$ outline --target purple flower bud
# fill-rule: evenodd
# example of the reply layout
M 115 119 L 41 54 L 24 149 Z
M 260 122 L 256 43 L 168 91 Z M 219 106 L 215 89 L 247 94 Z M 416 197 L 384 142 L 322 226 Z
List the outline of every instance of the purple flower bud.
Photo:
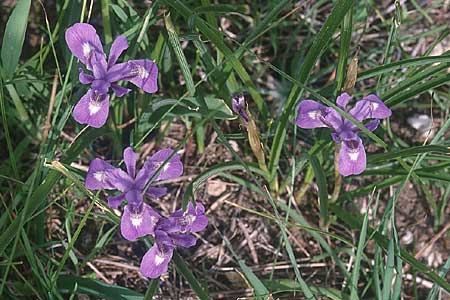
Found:
M 247 104 L 245 101 L 244 95 L 241 93 L 233 95 L 232 100 L 232 107 L 233 111 L 241 117 L 246 124 L 249 122 L 249 117 L 247 113 Z

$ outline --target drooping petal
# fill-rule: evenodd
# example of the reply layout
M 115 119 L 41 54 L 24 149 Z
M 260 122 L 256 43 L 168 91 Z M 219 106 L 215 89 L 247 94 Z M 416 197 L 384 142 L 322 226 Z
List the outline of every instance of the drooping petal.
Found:
M 161 252 L 155 243 L 150 249 L 144 256 L 141 262 L 140 269 L 141 273 L 146 277 L 154 279 L 157 278 L 167 271 L 169 262 L 171 261 L 173 253 L 173 248 L 169 248 L 166 252 Z
M 359 137 L 355 137 L 357 139 L 344 141 L 341 144 L 341 148 L 339 153 L 338 162 L 339 170 L 340 174 L 344 176 L 355 175 L 362 173 L 366 167 L 366 155 L 363 143 Z
M 362 99 L 356 103 L 354 107 L 349 112 L 353 117 L 359 121 L 369 118 L 376 118 L 381 119 L 389 117 L 392 113 L 390 109 L 374 94 L 370 94 Z
M 149 197 L 154 198 L 159 198 L 167 194 L 167 188 L 163 187 L 149 187 L 146 193 Z
M 115 168 L 115 169 L 107 171 L 107 174 L 109 182 L 118 190 L 122 192 L 126 192 L 133 188 L 133 179 L 125 172 L 119 168 Z
M 130 72 L 124 80 L 127 80 L 131 82 L 148 93 L 155 93 L 158 89 L 157 83 L 158 75 L 158 68 L 156 64 L 152 61 L 147 59 L 141 59 L 139 60 L 133 60 L 127 61 L 131 68 Z
M 155 233 L 154 232 L 155 226 L 158 221 L 160 217 L 151 207 L 146 204 L 142 204 L 139 208 L 129 204 L 124 207 L 123 214 L 121 220 L 121 233 L 124 238 L 130 241 L 133 241 L 140 237 Z
M 121 35 L 117 37 L 116 37 L 111 46 L 108 59 L 108 66 L 109 68 L 113 66 L 115 64 L 122 53 L 122 52 L 128 48 L 128 44 L 127 39 L 125 36 Z
M 164 180 L 173 179 L 179 177 L 183 172 L 183 165 L 178 154 L 175 154 L 169 161 L 165 161 L 175 152 L 171 149 L 162 149 L 150 157 L 145 163 L 143 168 L 146 168 L 150 174 L 154 174 L 161 166 L 163 166 L 156 180 Z
M 79 68 L 79 80 L 81 84 L 89 84 L 93 82 L 94 81 L 94 77 L 91 75 L 84 73 L 83 69 L 81 68 Z
M 183 234 L 171 233 L 173 234 L 169 234 L 169 235 L 172 239 L 175 245 L 180 246 L 185 248 L 189 248 L 195 246 L 196 242 L 197 242 L 197 238 L 192 235 L 188 234 Z
M 117 84 L 111 84 L 111 87 L 113 91 L 117 97 L 121 97 L 131 92 L 131 89 L 125 88 Z
M 97 158 L 91 161 L 85 181 L 85 187 L 91 190 L 110 189 L 114 189 L 114 186 L 111 185 L 108 180 L 106 171 L 114 169 L 114 167 L 108 163 L 101 159 Z
M 339 107 L 345 111 L 346 111 L 346 107 L 349 102 L 352 98 L 348 93 L 345 92 L 338 96 L 336 102 Z
M 93 127 L 98 128 L 102 127 L 106 122 L 108 116 L 109 110 L 109 97 L 107 94 L 101 95 L 96 93 L 90 89 L 79 101 L 75 106 L 73 112 L 73 116 L 76 121 L 81 124 L 86 124 Z
M 365 125 L 365 126 L 368 130 L 373 131 L 379 126 L 380 122 L 380 120 L 379 119 L 375 119 L 371 121 L 366 124 Z
M 361 101 L 367 101 L 370 107 L 370 114 L 369 118 L 375 118 L 382 119 L 390 117 L 392 115 L 392 111 L 387 107 L 379 97 L 374 94 L 369 94 L 361 99 Z
M 304 100 L 299 103 L 298 109 L 298 114 L 296 122 L 299 127 L 307 129 L 322 127 L 328 127 L 323 121 L 326 115 L 330 113 L 330 108 L 312 100 Z
M 137 153 L 135 153 L 131 147 L 128 147 L 124 150 L 123 155 L 124 160 L 127 170 L 127 171 L 130 176 L 130 177 L 134 179 L 136 174 L 136 169 Z
M 103 48 L 99 37 L 96 32 L 95 28 L 89 24 L 83 23 L 77 23 L 67 29 L 65 33 L 66 42 L 73 55 L 79 59 L 89 70 L 92 70 L 92 66 L 90 60 L 91 57 L 94 52 L 104 55 Z
M 107 198 L 108 204 L 108 206 L 112 208 L 117 209 L 125 199 L 125 195 L 126 194 L 122 193 L 116 196 L 111 196 Z

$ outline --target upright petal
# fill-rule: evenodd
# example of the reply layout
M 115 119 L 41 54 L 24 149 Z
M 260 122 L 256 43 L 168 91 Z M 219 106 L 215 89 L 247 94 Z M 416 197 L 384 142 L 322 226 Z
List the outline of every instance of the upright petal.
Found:
M 363 143 L 359 137 L 355 137 L 357 139 L 344 141 L 341 144 L 341 148 L 339 153 L 338 162 L 339 170 L 340 174 L 344 176 L 355 175 L 362 173 L 366 167 L 366 155 Z
M 90 70 L 92 70 L 92 66 L 90 60 L 92 53 L 96 52 L 100 54 L 104 55 L 103 48 L 99 37 L 96 32 L 95 28 L 89 24 L 83 23 L 77 23 L 67 29 L 65 35 L 66 42 L 73 55 L 79 59 Z
M 128 147 L 124 150 L 123 155 L 124 160 L 127 170 L 127 171 L 130 176 L 130 177 L 134 179 L 136 174 L 136 169 L 137 153 L 135 153 L 131 147 Z
M 138 60 L 132 60 L 128 61 L 131 68 L 131 70 L 127 77 L 122 79 L 127 80 L 131 82 L 148 93 L 155 93 L 158 89 L 157 83 L 158 75 L 158 68 L 156 64 L 152 61 L 147 59 L 142 59 Z
M 133 179 L 125 172 L 119 168 L 116 168 L 112 170 L 109 170 L 106 172 L 108 177 L 109 183 L 115 187 L 118 190 L 122 192 L 126 192 L 133 188 L 133 183 L 134 185 Z
M 85 181 L 85 187 L 91 190 L 110 189 L 114 189 L 114 187 L 109 183 L 106 170 L 113 170 L 114 168 L 113 166 L 101 159 L 96 158 L 91 161 Z
M 171 149 L 162 149 L 150 157 L 145 163 L 143 168 L 146 168 L 150 174 L 154 174 L 161 166 L 163 166 L 156 180 L 164 180 L 173 179 L 179 177 L 183 172 L 183 165 L 178 154 L 176 154 L 169 160 L 168 160 L 171 155 L 175 152 Z
M 117 37 L 116 38 L 112 44 L 111 47 L 109 54 L 108 63 L 108 67 L 110 67 L 114 65 L 115 64 L 122 53 L 122 52 L 128 48 L 128 44 L 127 39 L 125 36 L 121 35 Z
M 105 79 L 107 74 L 107 64 L 106 59 L 104 55 L 96 52 L 94 52 L 91 56 L 91 60 L 92 70 L 95 78 L 98 79 Z
M 143 203 L 143 192 L 140 190 L 133 188 L 129 190 L 128 190 L 125 195 L 127 201 L 131 204 L 138 205 L 142 203 Z
M 373 131 L 379 126 L 380 122 L 380 120 L 379 119 L 375 119 L 371 121 L 366 124 L 365 125 L 365 126 L 368 130 Z
M 122 193 L 116 196 L 111 196 L 107 198 L 109 208 L 110 207 L 116 209 L 120 206 L 125 199 L 125 195 L 126 194 Z
M 359 121 L 369 118 L 375 118 L 382 119 L 391 116 L 392 112 L 376 95 L 371 94 L 361 99 L 361 100 L 356 103 L 354 107 L 350 110 L 350 114 Z
M 169 248 L 166 253 L 161 251 L 155 243 L 150 249 L 144 256 L 141 262 L 140 269 L 141 273 L 145 276 L 152 279 L 157 278 L 163 274 L 167 272 L 169 262 L 171 261 L 173 253 L 173 248 Z
M 345 92 L 338 96 L 336 102 L 339 107 L 345 111 L 346 111 L 346 107 L 348 103 L 349 103 L 352 98 L 348 93 Z
M 124 208 L 123 214 L 121 220 L 121 233 L 126 240 L 133 241 L 139 238 L 154 233 L 155 226 L 158 221 L 160 217 L 151 207 L 146 204 L 142 204 L 142 206 L 136 207 L 132 205 L 128 204 Z
M 93 82 L 94 81 L 94 77 L 91 75 L 84 73 L 83 69 L 81 68 L 79 68 L 79 80 L 81 84 L 89 84 Z
M 146 193 L 149 197 L 154 198 L 159 198 L 167 194 L 167 188 L 163 187 L 149 187 Z
M 76 121 L 81 124 L 86 124 L 93 127 L 98 128 L 102 127 L 106 122 L 108 116 L 109 110 L 109 96 L 105 94 L 103 95 L 97 93 L 90 89 L 79 101 L 75 106 L 73 112 L 73 116 Z
M 323 121 L 324 117 L 331 111 L 328 107 L 321 104 L 315 101 L 311 100 L 304 100 L 299 103 L 298 109 L 298 114 L 296 122 L 299 127 L 307 129 L 322 127 L 328 127 Z
M 121 97 L 131 92 L 131 89 L 125 88 L 117 84 L 111 84 L 111 87 L 113 91 L 117 97 Z

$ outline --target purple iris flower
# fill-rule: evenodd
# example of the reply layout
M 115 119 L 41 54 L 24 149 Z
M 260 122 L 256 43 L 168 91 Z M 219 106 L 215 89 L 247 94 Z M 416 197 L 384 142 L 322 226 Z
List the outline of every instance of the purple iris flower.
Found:
M 232 100 L 232 108 L 235 113 L 239 115 L 243 120 L 245 124 L 247 124 L 249 120 L 249 117 L 247 113 L 247 105 L 243 94 L 241 93 L 233 95 Z
M 173 153 L 173 150 L 167 149 L 160 150 L 148 159 L 140 170 L 136 169 L 137 154 L 133 151 L 131 147 L 125 149 L 123 154 L 126 167 L 126 172 L 120 168 L 116 168 L 101 159 L 96 158 L 91 163 L 86 177 L 85 184 L 86 188 L 93 190 L 107 189 L 120 191 L 120 194 L 108 197 L 108 205 L 113 208 L 118 208 L 125 199 L 127 203 L 124 208 L 121 220 L 121 232 L 124 238 L 128 240 L 133 241 L 140 237 L 154 233 L 154 228 L 161 216 L 148 205 L 144 203 L 144 189 L 146 185 L 156 172 Z M 179 177 L 183 171 L 183 167 L 179 155 L 175 154 L 162 168 L 155 181 L 171 179 Z M 156 187 L 150 186 L 145 193 L 151 198 L 157 198 L 166 194 L 168 190 L 164 187 Z
M 334 109 L 312 100 L 303 100 L 299 105 L 298 110 L 297 125 L 302 128 L 311 129 L 309 128 L 327 127 L 332 129 L 332 137 L 335 142 L 341 144 L 338 159 L 339 172 L 344 176 L 362 173 L 366 167 L 366 155 L 363 143 L 358 134 L 361 130 L 350 121 L 342 116 Z M 380 120 L 391 116 L 392 112 L 376 95 L 371 94 L 356 102 L 352 108 L 348 111 L 347 106 L 352 97 L 346 93 L 342 93 L 337 99 L 336 104 L 343 110 L 347 112 L 355 119 L 360 122 L 367 119 L 374 119 L 365 124 L 368 130 L 373 131 L 378 127 Z
M 73 55 L 81 61 L 92 74 L 87 74 L 80 67 L 79 74 L 79 81 L 83 84 L 90 84 L 91 88 L 87 92 L 76 105 L 73 112 L 74 117 L 77 122 L 98 128 L 103 126 L 106 122 L 109 110 L 109 97 L 108 92 L 110 87 L 117 97 L 121 97 L 132 91 L 117 84 L 118 81 L 123 80 L 131 82 L 148 93 L 153 93 L 157 91 L 157 83 L 158 69 L 155 63 L 148 59 L 131 60 L 121 63 L 116 63 L 122 52 L 128 48 L 128 43 L 125 36 L 118 36 L 112 44 L 107 61 L 99 36 L 98 37 L 95 28 L 89 24 L 83 23 L 77 23 L 66 30 L 65 36 L 67 44 Z
M 186 211 L 179 210 L 173 213 L 167 218 L 160 218 L 154 229 L 154 244 L 144 256 L 141 263 L 140 270 L 143 275 L 150 278 L 156 278 L 167 271 L 168 265 L 172 258 L 174 249 L 178 246 L 186 248 L 193 247 L 198 239 L 190 233 L 198 232 L 204 229 L 208 223 L 208 219 L 204 214 L 205 210 L 202 204 L 197 202 L 195 207 L 190 202 Z

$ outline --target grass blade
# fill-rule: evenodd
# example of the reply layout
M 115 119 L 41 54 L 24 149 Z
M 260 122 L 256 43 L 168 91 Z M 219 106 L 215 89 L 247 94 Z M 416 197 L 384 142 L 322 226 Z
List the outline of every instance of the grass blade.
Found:
M 1 55 L 3 70 L 7 78 L 11 79 L 18 65 L 24 42 L 28 19 L 29 9 L 30 11 L 31 0 L 19 0 L 11 14 L 6 25 L 2 44 Z

